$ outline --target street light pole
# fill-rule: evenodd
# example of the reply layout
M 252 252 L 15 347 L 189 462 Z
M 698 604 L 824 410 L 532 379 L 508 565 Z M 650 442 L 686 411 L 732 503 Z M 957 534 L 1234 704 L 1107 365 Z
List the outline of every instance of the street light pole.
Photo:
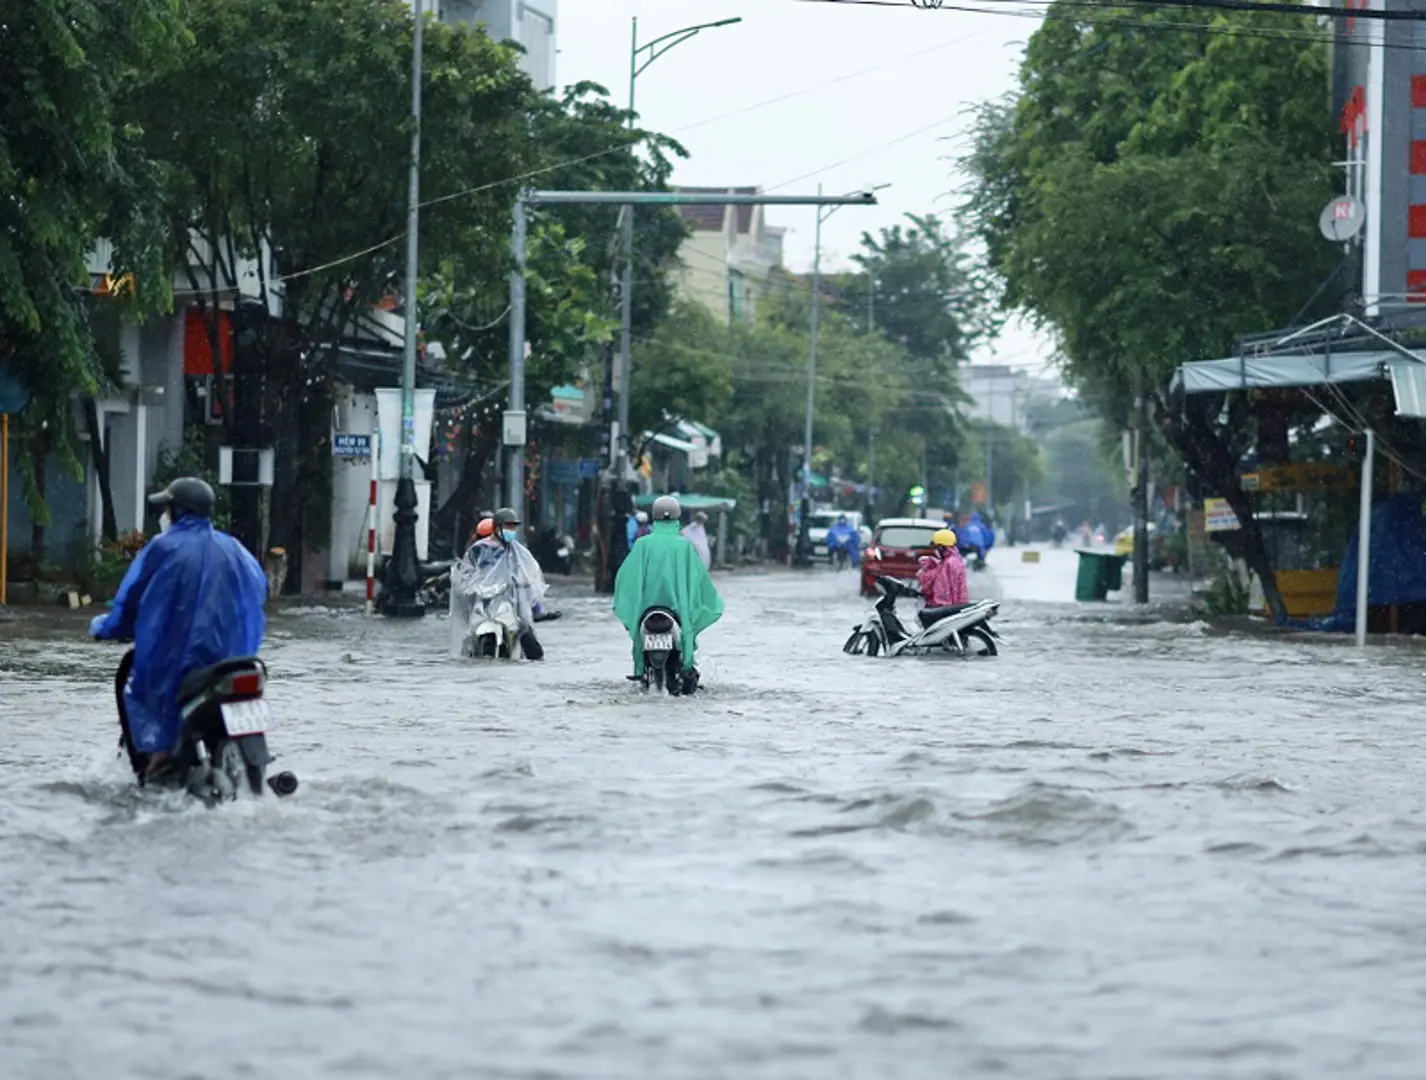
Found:
M 617 420 L 610 423 L 610 453 L 614 492 L 622 492 L 628 482 L 630 467 L 630 443 L 629 422 L 631 369 L 634 205 L 621 205 L 619 218 L 621 263 L 620 288 L 620 331 L 617 376 L 613 381 L 617 399 Z M 635 15 L 631 25 L 631 37 L 627 127 L 632 133 L 635 119 L 636 85 L 638 76 L 666 52 L 704 30 L 732 25 L 743 21 L 738 17 L 687 27 L 671 32 L 640 46 L 638 35 L 638 19 Z M 615 557 L 611 559 L 606 583 L 612 590 L 612 580 L 626 550 L 619 520 L 621 512 L 628 513 L 632 504 L 622 506 L 617 498 L 611 500 L 611 550 Z
M 794 566 L 809 567 L 812 562 L 812 546 L 809 535 L 810 521 L 813 428 L 820 306 L 820 256 L 822 223 L 833 215 L 840 205 L 817 209 L 815 234 L 809 359 L 804 431 L 804 444 L 798 537 L 793 560 Z M 867 191 L 873 193 L 890 188 L 890 184 L 871 186 Z M 823 187 L 818 185 L 818 199 L 822 198 Z
M 412 73 L 412 125 L 406 242 L 405 327 L 402 374 L 402 420 L 399 481 L 394 502 L 395 533 L 391 560 L 386 569 L 381 605 L 384 614 L 400 617 L 419 617 L 425 614 L 424 605 L 416 600 L 420 579 L 415 529 L 418 518 L 418 500 L 414 483 L 415 441 L 414 401 L 418 327 L 417 289 L 419 241 L 421 87 L 424 13 L 422 0 L 413 0 L 414 28 Z

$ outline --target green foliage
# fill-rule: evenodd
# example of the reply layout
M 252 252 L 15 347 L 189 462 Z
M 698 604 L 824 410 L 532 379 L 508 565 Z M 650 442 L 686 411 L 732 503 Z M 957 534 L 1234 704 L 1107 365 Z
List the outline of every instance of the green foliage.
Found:
M 852 258 L 861 268 L 861 274 L 842 276 L 843 308 L 849 319 L 871 326 L 883 336 L 903 347 L 911 358 L 935 364 L 943 373 L 968 358 L 974 347 L 994 336 L 1000 325 L 993 308 L 994 289 L 982 269 L 968 256 L 962 236 L 947 234 L 942 221 L 933 215 L 907 215 L 910 227 L 895 226 L 881 230 L 879 237 L 863 234 L 862 252 Z
M 1135 12 L 1136 22 L 1164 24 L 1149 34 L 1058 4 L 1027 47 L 1017 99 L 984 108 L 974 152 L 966 163 L 977 182 L 966 211 L 1004 283 L 1006 305 L 1025 309 L 1058 335 L 1068 376 L 1110 418 L 1125 413 L 1133 371 L 1145 368 L 1153 385 L 1163 383 L 1178 364 L 1194 358 L 1227 355 L 1235 336 L 1287 323 L 1327 274 L 1335 256 L 1316 233 L 1317 212 L 1331 193 L 1331 124 L 1324 100 L 1326 53 L 1319 43 L 1253 33 L 1269 25 L 1284 28 L 1282 16 L 1196 12 Z M 1199 26 L 1236 33 L 1202 33 Z
M 161 456 L 151 484 L 153 491 L 161 490 L 178 477 L 194 476 L 203 479 L 213 487 L 216 497 L 215 511 L 211 517 L 216 528 L 228 531 L 231 525 L 231 501 L 229 489 L 219 483 L 214 454 L 208 443 L 205 429 L 191 426 L 186 432 L 183 446 L 176 451 L 165 451 Z M 156 527 L 156 517 L 153 522 Z
M 169 299 L 160 236 L 151 228 L 156 186 L 152 168 L 142 155 L 137 132 L 116 109 L 116 99 L 160 70 L 183 39 L 180 0 L 135 0 L 116 5 L 99 0 L 28 0 L 3 5 L 0 29 L 0 363 L 29 386 L 35 398 L 13 429 L 17 438 L 56 453 L 73 473 L 81 469 L 73 449 L 69 397 L 96 392 L 103 377 L 87 326 L 89 278 L 85 259 L 102 236 L 112 240 L 115 275 L 134 274 L 122 302 L 137 312 L 165 307 Z M 48 521 L 29 458 L 19 459 L 26 493 L 38 522 Z

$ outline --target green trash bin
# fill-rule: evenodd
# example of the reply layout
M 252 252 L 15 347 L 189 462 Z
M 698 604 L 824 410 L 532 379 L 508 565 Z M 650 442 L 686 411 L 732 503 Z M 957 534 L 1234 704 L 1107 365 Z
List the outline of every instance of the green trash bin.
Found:
M 1077 550 L 1080 558 L 1076 586 L 1075 597 L 1078 602 L 1106 601 L 1108 592 L 1120 590 L 1123 585 L 1123 566 L 1128 557 L 1123 555 Z

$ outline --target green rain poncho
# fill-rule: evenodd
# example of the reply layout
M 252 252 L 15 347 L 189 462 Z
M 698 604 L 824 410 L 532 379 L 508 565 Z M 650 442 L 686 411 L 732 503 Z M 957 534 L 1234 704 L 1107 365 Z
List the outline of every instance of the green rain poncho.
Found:
M 687 647 L 682 658 L 685 670 L 693 667 L 698 635 L 721 618 L 724 605 L 694 546 L 681 535 L 678 521 L 653 522 L 651 533 L 639 539 L 621 566 L 615 582 L 614 612 L 629 633 L 632 640 L 636 675 L 642 675 L 644 666 L 642 643 L 638 630 L 641 617 L 651 607 L 666 606 L 678 614 Z

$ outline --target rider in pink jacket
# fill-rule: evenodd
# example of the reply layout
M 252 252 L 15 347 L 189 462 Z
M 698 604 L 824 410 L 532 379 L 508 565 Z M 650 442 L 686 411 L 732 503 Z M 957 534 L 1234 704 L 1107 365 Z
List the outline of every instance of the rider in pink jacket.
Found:
M 969 598 L 966 567 L 957 547 L 955 533 L 949 529 L 940 529 L 932 537 L 934 553 L 919 560 L 918 581 L 927 607 L 940 607 L 969 603 Z

